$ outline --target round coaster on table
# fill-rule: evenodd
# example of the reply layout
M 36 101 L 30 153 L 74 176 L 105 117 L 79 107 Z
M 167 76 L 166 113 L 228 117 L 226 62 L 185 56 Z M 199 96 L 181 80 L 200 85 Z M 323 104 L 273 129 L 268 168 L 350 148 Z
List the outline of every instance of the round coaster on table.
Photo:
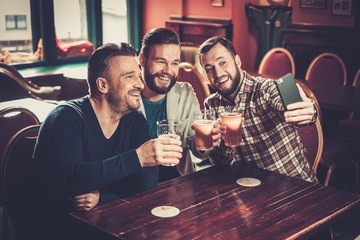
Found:
M 239 185 L 246 187 L 253 187 L 257 186 L 261 184 L 261 181 L 255 178 L 245 177 L 244 178 L 240 178 L 235 182 Z
M 168 217 L 172 217 L 177 216 L 180 212 L 181 211 L 177 208 L 172 206 L 160 206 L 152 209 L 151 212 L 154 216 L 166 218 Z

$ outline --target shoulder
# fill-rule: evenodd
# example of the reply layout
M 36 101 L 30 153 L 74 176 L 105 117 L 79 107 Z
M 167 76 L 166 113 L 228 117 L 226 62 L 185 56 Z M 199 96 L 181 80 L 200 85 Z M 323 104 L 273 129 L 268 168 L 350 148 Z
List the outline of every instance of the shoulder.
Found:
M 176 82 L 172 89 L 176 92 L 194 92 L 194 90 L 191 84 L 186 82 Z
M 178 98 L 184 99 L 185 98 L 196 98 L 196 95 L 194 90 L 190 83 L 184 82 L 176 82 L 175 84 L 168 93 L 168 96 Z
M 247 75 L 246 82 L 247 87 L 254 89 L 255 91 L 259 91 L 264 93 L 267 92 L 269 93 L 274 91 L 276 88 L 275 79 L 265 78 L 259 76 L 255 77 Z
M 65 102 L 62 103 L 57 106 L 50 112 L 45 121 L 56 121 L 57 119 L 60 121 L 65 121 L 63 120 L 69 121 L 78 119 L 82 119 L 85 111 L 90 107 L 90 103 L 88 99 L 86 98 L 80 98 L 82 99 L 78 99 Z

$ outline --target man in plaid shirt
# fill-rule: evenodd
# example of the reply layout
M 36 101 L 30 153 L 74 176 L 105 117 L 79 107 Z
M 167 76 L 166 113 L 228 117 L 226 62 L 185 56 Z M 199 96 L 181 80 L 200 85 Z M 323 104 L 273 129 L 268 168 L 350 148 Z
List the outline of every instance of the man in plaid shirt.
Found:
M 201 63 L 211 84 L 218 91 L 205 99 L 205 108 L 219 110 L 219 106 L 234 106 L 239 108 L 244 118 L 242 129 L 242 141 L 239 147 L 234 148 L 226 147 L 223 142 L 211 152 L 210 159 L 214 164 L 234 164 L 244 161 L 262 168 L 290 176 L 313 182 L 318 181 L 306 158 L 306 151 L 297 132 L 297 126 L 315 122 L 317 117 L 316 107 L 311 101 L 299 87 L 300 94 L 303 101 L 289 104 L 285 110 L 274 80 L 251 76 L 241 69 L 241 61 L 230 41 L 221 37 L 212 37 L 204 42 L 199 48 L 199 55 Z

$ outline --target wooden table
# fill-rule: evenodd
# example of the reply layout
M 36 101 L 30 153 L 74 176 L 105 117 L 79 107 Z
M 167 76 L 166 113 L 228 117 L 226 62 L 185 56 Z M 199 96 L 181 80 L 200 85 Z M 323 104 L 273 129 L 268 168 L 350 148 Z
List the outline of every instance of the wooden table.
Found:
M 89 212 L 74 212 L 70 214 L 75 223 L 85 228 L 84 235 L 89 234 L 83 239 L 228 239 L 285 239 L 306 238 L 323 229 L 336 220 L 360 205 L 360 196 L 351 193 L 285 176 L 272 172 L 248 166 L 235 167 L 225 166 L 214 166 L 201 171 L 160 184 L 157 188 L 135 196 L 100 205 Z M 151 210 L 156 206 L 168 205 L 177 207 L 181 211 L 179 215 L 171 218 L 160 218 L 152 215 Z M 244 187 L 236 184 L 236 180 L 241 177 L 253 177 L 261 180 L 262 184 L 256 187 Z M 353 221 L 360 221 L 360 217 Z
M 50 111 L 55 108 L 56 104 L 45 101 L 38 100 L 33 98 L 25 98 L 21 99 L 13 100 L 10 101 L 0 102 L 0 109 L 2 109 L 13 106 L 26 108 L 33 112 L 38 118 L 40 122 L 43 122 Z

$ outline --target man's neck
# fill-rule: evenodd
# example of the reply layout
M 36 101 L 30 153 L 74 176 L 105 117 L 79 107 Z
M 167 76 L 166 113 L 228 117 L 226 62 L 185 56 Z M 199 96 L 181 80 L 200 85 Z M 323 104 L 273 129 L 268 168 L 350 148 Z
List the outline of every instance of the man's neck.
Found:
M 158 101 L 162 99 L 167 95 L 165 94 L 160 94 L 153 91 L 146 86 L 145 87 L 142 91 L 142 96 L 149 100 L 150 101 Z
M 115 113 L 111 108 L 107 102 L 102 98 L 93 97 L 89 97 L 90 102 L 93 109 L 97 118 L 103 133 L 106 138 L 108 139 L 113 135 L 117 128 L 121 119 L 124 114 Z

